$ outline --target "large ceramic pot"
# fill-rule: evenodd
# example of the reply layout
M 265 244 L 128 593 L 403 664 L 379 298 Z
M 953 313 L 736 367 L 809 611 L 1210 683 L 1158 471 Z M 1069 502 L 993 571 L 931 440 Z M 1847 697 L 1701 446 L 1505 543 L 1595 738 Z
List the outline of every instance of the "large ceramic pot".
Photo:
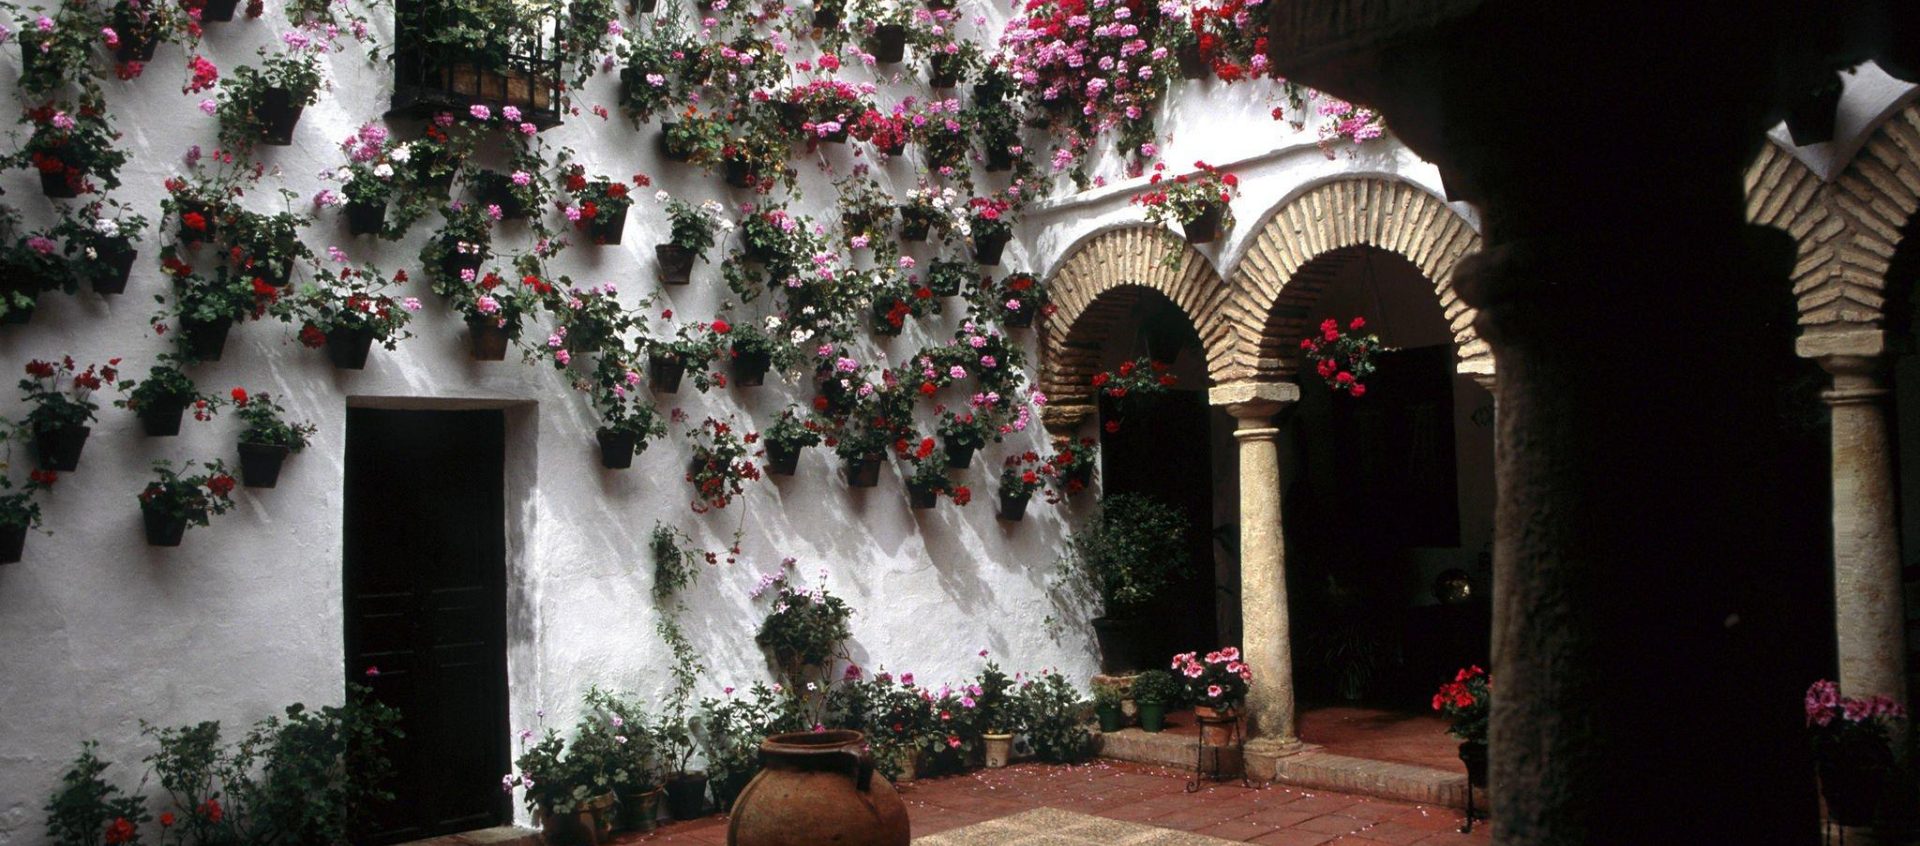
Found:
M 625 831 L 650 832 L 655 830 L 665 791 L 657 787 L 649 791 L 622 793 L 619 798 L 618 821 L 618 828 Z
M 853 730 L 786 733 L 766 738 L 760 746 L 762 769 L 737 798 L 728 834 L 730 846 L 796 846 L 825 843 L 843 846 L 907 846 L 911 840 L 907 808 L 885 777 L 876 774 L 862 734 Z
M 1103 673 L 1110 675 L 1123 675 L 1150 667 L 1152 662 L 1147 653 L 1156 629 L 1154 621 L 1148 617 L 1125 617 L 1103 616 L 1092 620 L 1101 654 L 1100 666 Z
M 692 772 L 677 775 L 669 779 L 665 786 L 668 809 L 673 819 L 680 821 L 691 820 L 706 815 L 706 797 L 708 780 L 705 772 Z
M 615 802 L 614 794 L 610 792 L 581 802 L 572 812 L 563 814 L 553 813 L 543 808 L 538 815 L 541 826 L 543 839 L 548 846 L 598 846 L 603 843 L 610 842 Z
M 1201 736 L 1204 744 L 1210 746 L 1228 746 L 1234 744 L 1238 736 L 1239 715 L 1230 709 L 1222 710 L 1203 705 L 1195 707 L 1195 716 L 1200 725 Z
M 1006 734 L 987 733 L 982 736 L 984 751 L 984 765 L 988 768 L 1004 768 L 1010 762 L 1013 734 Z
M 1483 789 L 1487 786 L 1488 760 L 1488 748 L 1486 744 L 1468 741 L 1460 744 L 1458 750 L 1459 757 L 1466 766 L 1469 784 L 1473 787 Z

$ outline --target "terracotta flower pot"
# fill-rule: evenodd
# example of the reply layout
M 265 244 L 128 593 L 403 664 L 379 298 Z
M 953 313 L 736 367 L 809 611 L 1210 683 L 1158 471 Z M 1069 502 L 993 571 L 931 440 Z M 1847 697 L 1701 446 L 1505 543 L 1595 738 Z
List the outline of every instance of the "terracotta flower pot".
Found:
M 991 769 L 1004 768 L 1009 763 L 1011 754 L 1011 746 L 1013 738 L 1012 734 L 1001 734 L 987 733 L 982 736 L 984 751 L 984 765 Z
M 185 400 L 178 398 L 166 398 L 152 402 L 137 408 L 136 414 L 142 424 L 143 430 L 147 436 L 158 437 L 178 436 L 186 404 Z
M 1146 703 L 1142 702 L 1137 704 L 1140 726 L 1143 731 L 1151 733 L 1158 733 L 1164 729 L 1166 708 L 1165 703 Z
M 1001 520 L 1016 522 L 1023 520 L 1025 512 L 1032 495 L 1030 491 L 1013 496 L 1003 491 L 999 496 L 999 505 L 996 516 Z
M 766 448 L 766 471 L 771 475 L 793 476 L 797 469 L 797 464 L 801 452 L 801 448 L 786 449 L 773 442 L 768 442 Z
M 337 369 L 360 370 L 365 367 L 374 337 L 374 332 L 369 328 L 337 328 L 327 332 L 325 348 L 330 359 Z
M 511 330 L 500 325 L 497 319 L 482 317 L 467 317 L 466 322 L 468 327 L 471 356 L 478 361 L 503 361 L 511 338 Z
M 760 744 L 761 770 L 739 795 L 728 829 L 727 842 L 733 846 L 781 846 L 796 842 L 795 832 L 804 832 L 806 842 L 877 846 L 909 846 L 910 830 L 907 809 L 889 781 L 876 773 L 861 732 L 834 730 L 772 735 Z
M 303 112 L 303 106 L 294 104 L 291 90 L 278 87 L 268 87 L 262 93 L 262 99 L 255 112 L 255 119 L 259 123 L 262 143 L 273 146 L 288 146 L 292 144 L 293 133 Z
M 36 432 L 34 440 L 39 458 L 40 469 L 62 472 L 69 472 L 76 469 L 83 449 L 91 430 L 88 426 L 81 425 Z
M 685 372 L 685 363 L 677 357 L 666 357 L 650 354 L 648 364 L 649 382 L 655 392 L 668 393 L 677 393 L 680 384 Z
M 637 436 L 632 433 L 614 431 L 603 428 L 596 431 L 600 454 L 601 466 L 608 469 L 627 469 L 631 467 L 636 450 L 639 445 Z
M 877 486 L 879 473 L 884 457 L 884 453 L 870 453 L 863 456 L 845 459 L 845 470 L 848 487 L 863 488 L 871 488 Z
M 101 272 L 94 274 L 91 281 L 94 292 L 103 295 L 111 295 L 123 293 L 130 277 L 131 268 L 137 257 L 137 251 L 132 248 L 130 240 L 124 237 L 116 237 L 101 240 L 96 246 Z
M 349 202 L 346 206 L 346 214 L 350 235 L 378 235 L 383 231 L 387 206 L 383 203 Z
M 222 319 L 209 322 L 202 322 L 183 317 L 179 321 L 179 329 L 186 341 L 188 355 L 196 361 L 203 362 L 220 361 L 232 324 L 232 319 Z
M 16 526 L 6 526 L 0 527 L 0 564 L 15 563 L 20 561 L 22 557 L 28 526 L 24 524 Z
M 706 814 L 708 778 L 704 772 L 682 773 L 669 779 L 665 786 L 667 805 L 673 819 L 681 821 L 696 819 Z
M 694 264 L 697 257 L 693 251 L 673 244 L 662 244 L 655 247 L 656 258 L 659 268 L 659 281 L 665 285 L 689 285 Z
M 1232 745 L 1238 736 L 1239 715 L 1231 710 L 1222 711 L 1208 706 L 1201 705 L 1195 707 L 1195 714 L 1200 727 L 1203 744 L 1211 746 L 1225 746 Z
M 1197 218 L 1183 224 L 1183 233 L 1189 244 L 1201 244 L 1211 242 L 1218 238 L 1225 209 L 1222 205 L 1212 205 Z
M 143 529 L 149 546 L 166 547 L 178 547 L 181 543 L 188 524 L 186 519 L 142 504 Z
M 580 802 L 571 813 L 557 814 L 543 808 L 538 815 L 542 829 L 542 837 L 549 846 L 597 846 L 610 841 L 615 805 L 614 793 L 609 793 Z
M 242 485 L 253 488 L 275 488 L 285 460 L 291 452 L 290 446 L 241 442 L 238 447 Z
M 628 208 L 621 208 L 609 217 L 600 217 L 589 223 L 586 230 L 593 243 L 603 245 L 620 245 L 626 223 Z

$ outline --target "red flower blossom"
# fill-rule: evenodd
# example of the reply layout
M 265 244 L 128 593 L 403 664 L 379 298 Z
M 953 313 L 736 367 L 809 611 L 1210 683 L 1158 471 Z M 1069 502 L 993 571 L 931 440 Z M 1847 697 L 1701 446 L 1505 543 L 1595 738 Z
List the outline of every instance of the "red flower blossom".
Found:
M 248 400 L 248 395 L 244 388 L 236 387 L 231 392 L 231 397 L 235 404 L 241 406 L 245 406 Z
M 198 212 L 188 212 L 182 215 L 182 221 L 183 225 L 190 229 L 201 232 L 206 231 L 206 220 L 205 216 Z
M 223 474 L 211 476 L 207 483 L 209 489 L 215 496 L 222 497 L 228 496 L 234 488 L 236 483 L 233 477 Z
M 105 842 L 109 844 L 120 844 L 132 841 L 137 834 L 137 830 L 133 823 L 124 817 L 117 817 L 109 824 L 104 835 Z
M 726 334 L 730 332 L 732 326 L 722 319 L 716 319 L 710 325 L 713 332 L 717 334 Z
M 312 324 L 307 324 L 299 331 L 299 339 L 303 345 L 313 349 L 318 349 L 326 345 L 326 336 L 318 327 Z

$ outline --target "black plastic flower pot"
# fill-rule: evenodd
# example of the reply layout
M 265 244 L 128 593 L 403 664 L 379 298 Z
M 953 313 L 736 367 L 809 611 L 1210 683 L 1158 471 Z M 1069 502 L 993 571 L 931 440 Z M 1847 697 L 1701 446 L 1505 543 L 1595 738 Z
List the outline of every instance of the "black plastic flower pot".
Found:
M 1218 238 L 1225 208 L 1220 205 L 1212 205 L 1196 219 L 1183 224 L 1183 233 L 1188 243 L 1193 244 L 1209 243 Z
M 284 288 L 291 283 L 293 264 L 291 258 L 277 262 L 269 260 L 256 263 L 253 268 L 257 278 L 273 288 Z
M 903 59 L 907 32 L 905 27 L 897 24 L 887 24 L 876 27 L 867 45 L 876 63 L 884 64 L 897 63 Z
M 334 366 L 339 369 L 356 370 L 364 369 L 374 337 L 372 329 L 363 328 L 337 328 L 326 332 L 326 351 Z
M 1205 78 L 1210 70 L 1197 43 L 1191 43 L 1177 48 L 1176 56 L 1181 77 L 1188 80 L 1196 80 Z
M 843 122 L 840 128 L 823 135 L 817 136 L 824 142 L 842 144 L 846 143 L 849 136 L 850 129 Z
M 69 472 L 76 469 L 90 432 L 90 426 L 67 426 L 56 429 L 35 432 L 35 443 L 41 469 L 63 472 Z
M 181 545 L 187 526 L 187 520 L 183 517 L 176 516 L 155 508 L 142 505 L 143 526 L 147 542 L 150 546 L 163 547 L 177 547 Z
M 1835 133 L 1838 106 L 1844 89 L 1836 79 L 1833 84 L 1813 93 L 1790 109 L 1786 117 L 1786 125 L 1793 143 L 1798 146 L 1805 146 L 1832 141 Z
M 179 398 L 168 398 L 150 403 L 139 408 L 136 413 L 142 424 L 143 430 L 147 436 L 158 437 L 177 436 L 180 430 L 187 401 Z
M 1027 507 L 1032 495 L 1030 491 L 1015 495 L 1007 492 L 1000 493 L 998 497 L 998 508 L 995 516 L 1002 520 L 1012 522 L 1022 521 Z
M 995 144 L 988 147 L 985 154 L 985 171 L 990 172 L 1004 172 L 1013 170 L 1014 158 L 1012 152 L 1006 145 Z
M 357 202 L 349 202 L 346 206 L 346 214 L 350 235 L 378 235 L 384 230 L 386 208 L 385 203 Z
M 930 61 L 929 86 L 938 89 L 949 89 L 957 86 L 959 81 L 959 70 L 954 64 L 954 60 L 947 58 L 944 53 L 936 56 Z
M 911 483 L 907 484 L 910 507 L 917 510 L 933 509 L 937 504 L 940 490 L 939 486 Z
M 27 296 L 34 299 L 24 307 L 10 305 L 4 315 L 0 315 L 0 325 L 24 325 L 30 322 L 33 315 L 37 309 L 38 291 L 26 291 Z
M 677 392 L 685 372 L 685 362 L 676 357 L 649 356 L 648 366 L 649 382 L 654 391 L 671 394 Z
M 877 486 L 881 465 L 884 459 L 884 453 L 870 453 L 863 456 L 845 459 L 846 480 L 849 487 L 860 488 L 871 488 Z
M 239 0 L 207 0 L 202 9 L 200 20 L 204 22 L 232 22 Z
M 729 186 L 737 188 L 752 188 L 754 183 L 753 175 L 747 162 L 736 158 L 727 158 L 723 163 L 725 181 Z
M 627 469 L 631 467 L 635 455 L 638 438 L 632 433 L 614 431 L 602 428 L 596 432 L 602 467 L 608 469 Z
M 99 270 L 91 276 L 92 288 L 96 294 L 111 295 L 123 293 L 130 277 L 131 268 L 137 257 L 137 251 L 132 248 L 129 239 L 120 236 L 101 240 L 95 245 Z
M 978 237 L 975 241 L 975 260 L 977 264 L 988 266 L 999 266 L 1006 245 L 1010 240 L 1010 233 L 998 233 Z
M 833 29 L 839 25 L 841 17 L 840 11 L 833 9 L 815 8 L 812 17 L 812 27 L 820 29 Z
M 799 459 L 801 448 L 795 447 L 787 450 L 776 443 L 769 441 L 766 447 L 766 471 L 772 475 L 793 476 L 797 470 L 797 464 Z
M 871 308 L 874 335 L 884 337 L 897 337 L 902 334 L 904 327 L 904 317 L 901 323 L 896 324 L 888 318 L 892 308 L 892 302 L 882 303 L 876 302 Z
M 672 244 L 656 245 L 655 251 L 659 272 L 659 281 L 665 285 L 685 285 L 690 283 L 693 267 L 697 257 L 692 250 Z
M 204 322 L 182 317 L 179 322 L 179 330 L 185 339 L 188 353 L 196 362 L 220 361 L 232 324 L 232 319 L 222 319 L 208 322 Z
M 944 444 L 948 461 L 947 465 L 949 469 L 967 469 L 971 466 L 975 453 L 978 448 L 978 444 L 959 444 L 947 439 Z
M 678 774 L 666 782 L 667 805 L 669 812 L 675 820 L 683 821 L 696 819 L 705 815 L 707 806 L 707 776 L 702 772 Z
M 260 126 L 261 143 L 272 146 L 288 146 L 292 144 L 294 131 L 302 115 L 304 106 L 294 102 L 291 90 L 279 87 L 268 87 L 262 91 L 262 99 L 256 108 L 255 117 Z
M 56 173 L 42 170 L 39 174 L 43 194 L 50 198 L 73 198 L 77 196 L 78 192 L 76 184 L 68 179 L 64 171 Z
M 771 365 L 771 354 L 765 351 L 749 352 L 741 352 L 735 351 L 731 360 L 731 383 L 738 387 L 756 387 L 764 384 L 765 377 Z
M 1033 322 L 1034 314 L 1032 309 L 1024 307 L 1020 309 L 1004 311 L 1003 325 L 1008 328 L 1030 328 Z
M 659 146 L 662 156 L 670 161 L 681 162 L 690 161 L 693 151 L 681 143 L 676 143 L 672 134 L 672 129 L 676 124 L 664 121 L 661 125 L 662 132 L 659 139 Z
M 244 486 L 254 488 L 275 488 L 285 460 L 290 453 L 290 448 L 284 445 L 244 443 L 238 445 L 241 481 Z
M 450 249 L 445 255 L 442 262 L 442 269 L 446 276 L 453 279 L 459 279 L 464 271 L 471 270 L 477 272 L 486 259 L 486 252 L 461 252 Z
M 528 213 L 524 203 L 517 198 L 512 190 L 511 177 L 495 171 L 482 171 L 477 180 L 476 195 L 478 202 L 485 206 L 497 206 L 501 212 L 502 219 L 511 220 L 524 219 Z
M 466 321 L 469 331 L 470 352 L 475 361 L 504 361 L 511 337 L 511 330 L 500 325 L 498 319 L 483 317 L 469 317 Z
M 636 0 L 631 7 L 633 13 L 643 15 L 653 14 L 657 6 L 657 0 Z
M 115 58 L 120 62 L 151 62 L 158 45 L 158 38 L 150 35 L 141 35 L 128 28 L 121 28 L 120 32 L 121 36 L 121 46 L 115 50 Z
M 898 157 L 903 155 L 906 143 L 903 139 L 893 145 L 879 148 L 880 152 L 889 157 Z
M 931 229 L 930 221 L 907 214 L 903 219 L 901 230 L 901 236 L 903 240 L 911 242 L 923 242 L 927 240 Z
M 22 79 L 32 79 L 37 75 L 43 62 L 41 44 L 38 40 L 23 37 L 17 39 L 22 51 Z
M 0 564 L 17 563 L 22 558 L 28 527 L 24 524 L 16 526 L 0 526 Z
M 587 232 L 593 243 L 601 245 L 620 245 L 626 223 L 628 209 L 624 207 L 619 209 L 610 216 L 598 217 L 587 225 Z

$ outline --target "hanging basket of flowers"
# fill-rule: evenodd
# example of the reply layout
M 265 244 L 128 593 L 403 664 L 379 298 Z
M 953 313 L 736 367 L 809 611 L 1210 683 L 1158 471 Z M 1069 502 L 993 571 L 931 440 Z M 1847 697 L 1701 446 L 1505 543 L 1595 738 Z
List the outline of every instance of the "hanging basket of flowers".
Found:
M 1132 198 L 1131 203 L 1145 207 L 1148 221 L 1161 225 L 1176 222 L 1181 226 L 1186 241 L 1192 245 L 1213 242 L 1235 224 L 1229 204 L 1237 194 L 1238 177 L 1199 160 L 1193 172 L 1168 179 L 1164 177 L 1164 163 L 1156 163 L 1149 190 Z
M 210 516 L 226 513 L 232 506 L 231 494 L 235 486 L 235 479 L 226 472 L 224 464 L 216 459 L 204 463 L 202 473 L 191 473 L 196 464 L 190 461 L 176 471 L 170 461 L 160 460 L 153 463 L 155 476 L 138 495 L 148 545 L 166 547 L 179 547 L 187 528 L 210 525 Z
M 1372 334 L 1360 334 L 1366 323 L 1364 317 L 1356 316 L 1343 329 L 1337 320 L 1330 318 L 1323 321 L 1318 336 L 1302 339 L 1301 346 L 1306 359 L 1314 364 L 1315 371 L 1332 390 L 1346 392 L 1356 398 L 1364 396 L 1367 390 L 1364 380 L 1374 372 L 1373 353 L 1381 348 L 1379 338 Z

